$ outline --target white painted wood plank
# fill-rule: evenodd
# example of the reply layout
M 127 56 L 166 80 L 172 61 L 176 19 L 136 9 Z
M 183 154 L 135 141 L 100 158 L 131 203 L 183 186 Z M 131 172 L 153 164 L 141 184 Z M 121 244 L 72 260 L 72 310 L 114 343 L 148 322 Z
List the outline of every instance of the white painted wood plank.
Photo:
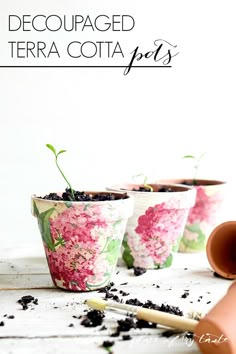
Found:
M 46 274 L 49 272 L 47 262 L 45 257 L 24 257 L 22 258 L 5 258 L 0 259 L 0 274 L 38 274 L 36 273 L 42 274 Z
M 22 289 L 45 288 L 54 288 L 51 278 L 49 274 L 18 274 L 14 275 L 10 274 L 11 275 L 3 274 L 5 275 L 0 275 L 0 290 Z
M 99 337 L 87 338 L 66 338 L 36 339 L 22 339 L 18 342 L 6 339 L 2 339 L 0 342 L 1 348 L 0 353 L 9 354 L 62 354 L 68 353 L 73 354 L 83 353 L 84 354 L 103 354 L 108 353 L 101 346 L 102 342 L 111 338 L 100 336 Z M 158 338 L 157 336 L 149 335 L 145 336 L 135 336 L 132 340 L 128 341 L 115 340 L 115 344 L 113 348 L 113 353 L 116 354 L 158 354 L 169 354 L 173 353 L 178 354 L 200 354 L 195 343 L 186 344 L 180 340 L 176 340 L 172 343 L 167 341 L 163 338 Z
M 7 336 L 15 335 L 20 336 L 40 336 L 63 335 L 74 331 L 67 326 L 73 322 L 80 334 L 91 334 L 91 328 L 85 328 L 79 325 L 80 321 L 76 319 L 73 319 L 73 315 L 83 315 L 85 307 L 84 302 L 88 297 L 104 296 L 104 294 L 95 292 L 83 293 L 76 293 L 63 291 L 59 289 L 34 289 L 32 290 L 22 290 L 0 291 L 0 302 L 1 306 L 0 313 L 0 320 L 4 320 L 4 315 L 15 315 L 15 320 L 6 320 L 6 325 L 0 329 L 0 335 Z M 139 283 L 123 286 L 119 286 L 120 282 L 116 283 L 118 288 L 130 293 L 124 300 L 135 297 L 144 302 L 149 299 L 158 304 L 165 302 L 171 305 L 179 306 L 185 313 L 195 310 L 205 313 L 224 295 L 229 284 L 219 279 L 213 280 L 212 284 L 202 286 L 199 282 L 187 284 L 186 280 L 178 284 L 174 284 L 170 281 L 160 283 L 160 288 L 146 284 L 143 286 L 140 284 L 141 280 L 139 276 Z M 33 305 L 32 309 L 23 311 L 21 305 L 16 302 L 23 296 L 29 294 L 39 299 L 39 306 Z M 188 298 L 180 298 L 186 288 L 190 289 Z M 111 322 L 114 316 L 107 312 L 106 316 Z M 119 280 L 127 280 L 128 277 Z M 199 296 L 203 297 L 199 301 Z M 138 277 L 134 279 L 137 282 Z M 114 320 L 114 326 L 116 325 Z

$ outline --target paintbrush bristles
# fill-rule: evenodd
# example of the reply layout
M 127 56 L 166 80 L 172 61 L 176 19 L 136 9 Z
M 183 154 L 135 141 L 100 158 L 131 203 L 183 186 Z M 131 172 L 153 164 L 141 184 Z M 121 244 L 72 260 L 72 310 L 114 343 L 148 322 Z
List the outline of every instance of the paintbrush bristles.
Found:
M 98 310 L 104 311 L 107 305 L 107 302 L 99 298 L 90 298 L 92 299 L 87 299 L 85 303 L 91 308 Z

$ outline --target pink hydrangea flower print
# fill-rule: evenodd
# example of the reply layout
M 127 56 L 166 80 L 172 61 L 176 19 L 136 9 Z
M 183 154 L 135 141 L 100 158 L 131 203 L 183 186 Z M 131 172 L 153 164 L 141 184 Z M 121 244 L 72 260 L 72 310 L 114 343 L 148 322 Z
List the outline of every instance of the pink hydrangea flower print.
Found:
M 107 238 L 107 224 L 101 215 L 99 206 L 93 207 L 85 211 L 83 205 L 68 208 L 60 214 L 55 217 L 50 219 L 50 229 L 55 248 L 54 252 L 46 247 L 46 252 L 51 273 L 55 283 L 62 282 L 63 287 L 74 290 L 78 289 L 83 290 L 87 290 L 87 282 L 97 280 L 102 278 L 101 274 L 107 270 L 104 267 L 104 262 L 100 264 L 100 270 L 93 267 L 101 251 L 101 241 L 105 234 Z
M 173 246 L 176 242 L 182 231 L 187 215 L 187 209 L 168 209 L 166 203 L 161 203 L 147 209 L 144 215 L 140 216 L 138 219 L 138 225 L 135 230 L 140 237 L 140 243 L 144 245 L 148 251 L 149 255 L 153 260 L 155 264 L 162 265 L 166 260 L 170 254 Z
M 214 225 L 215 221 L 215 217 L 217 213 L 217 210 L 222 202 L 223 198 L 223 195 L 219 192 L 208 196 L 203 186 L 196 186 L 197 191 L 196 198 L 195 206 L 192 208 L 190 210 L 188 218 L 188 224 L 190 224 L 204 222 Z
M 131 251 L 132 257 L 133 255 L 134 261 L 133 266 L 138 267 L 142 267 L 147 269 L 154 268 L 154 263 L 152 258 L 150 257 L 149 252 L 145 245 L 140 242 L 140 238 L 134 233 L 136 232 L 131 232 L 126 234 L 128 245 Z

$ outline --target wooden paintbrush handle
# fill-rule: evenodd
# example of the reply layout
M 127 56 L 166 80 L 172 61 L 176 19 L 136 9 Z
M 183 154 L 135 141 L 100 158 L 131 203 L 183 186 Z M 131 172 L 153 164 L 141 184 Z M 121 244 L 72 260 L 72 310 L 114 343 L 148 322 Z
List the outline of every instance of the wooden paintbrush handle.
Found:
M 140 319 L 159 324 L 169 327 L 175 328 L 180 330 L 194 332 L 196 326 L 199 322 L 195 320 L 180 316 L 170 314 L 160 311 L 149 309 L 143 308 L 139 308 L 136 315 L 138 319 Z

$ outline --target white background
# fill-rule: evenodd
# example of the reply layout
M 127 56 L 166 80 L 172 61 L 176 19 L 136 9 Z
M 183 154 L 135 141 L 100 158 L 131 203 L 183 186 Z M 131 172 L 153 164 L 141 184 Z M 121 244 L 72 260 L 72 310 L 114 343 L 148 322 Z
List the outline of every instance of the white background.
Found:
M 8 14 L 41 14 L 88 14 L 92 16 L 102 14 L 131 14 L 135 19 L 135 28 L 129 33 L 93 33 L 89 31 L 82 33 L 56 33 L 54 39 L 63 43 L 69 40 L 119 40 L 126 50 L 132 50 L 138 45 L 148 50 L 153 50 L 153 40 L 163 38 L 177 45 L 180 53 L 173 60 L 171 69 L 134 69 L 125 77 L 122 69 L 0 69 L 0 144 L 1 168 L 0 238 L 2 242 L 22 243 L 32 241 L 38 244 L 39 238 L 36 222 L 30 214 L 30 194 L 63 190 L 66 186 L 55 167 L 52 154 L 44 145 L 49 142 L 59 149 L 66 149 L 67 153 L 61 156 L 61 165 L 75 189 L 101 189 L 118 182 L 132 180 L 133 175 L 144 172 L 150 180 L 167 177 L 192 176 L 193 165 L 190 160 L 183 161 L 181 157 L 186 154 L 206 154 L 199 172 L 199 177 L 228 180 L 231 185 L 236 177 L 235 162 L 235 95 L 236 53 L 235 38 L 236 28 L 234 6 L 236 1 L 202 0 L 129 1 L 90 1 L 56 0 L 52 1 L 8 0 L 0 3 L 0 65 L 27 65 L 26 59 L 15 60 L 10 59 L 8 40 L 51 40 L 54 35 L 45 33 L 41 37 L 37 34 L 28 32 L 8 33 Z M 232 187 L 225 218 L 235 219 L 234 202 L 235 192 Z M 43 61 L 44 65 L 66 63 L 49 60 Z M 31 60 L 29 64 L 38 65 L 37 60 Z M 149 60 L 148 65 L 156 64 Z

